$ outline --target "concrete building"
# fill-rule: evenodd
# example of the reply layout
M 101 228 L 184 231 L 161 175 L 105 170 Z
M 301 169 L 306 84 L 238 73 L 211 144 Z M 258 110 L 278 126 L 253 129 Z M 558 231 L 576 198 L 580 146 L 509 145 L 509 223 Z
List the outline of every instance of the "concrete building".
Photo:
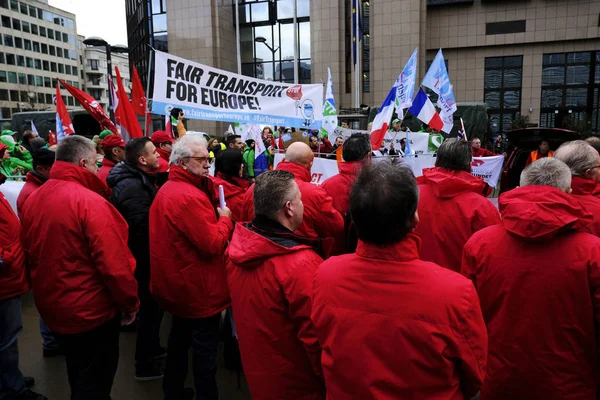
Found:
M 0 0 L 0 107 L 2 119 L 10 119 L 13 113 L 32 110 L 54 110 L 53 98 L 56 94 L 57 77 L 77 87 L 81 87 L 80 60 L 78 56 L 75 15 L 48 5 L 48 1 L 24 0 Z M 60 90 L 68 107 L 74 107 L 76 102 L 65 90 Z
M 593 132 L 600 133 L 600 1 L 596 0 L 385 0 L 373 1 L 361 0 L 364 31 L 361 69 L 361 104 L 379 106 L 415 48 L 419 49 L 419 81 L 423 78 L 426 68 L 439 49 L 443 50 L 457 102 L 486 102 L 489 108 L 490 131 L 494 134 L 510 129 L 510 123 L 517 115 L 528 116 L 533 124 L 550 127 L 562 127 L 567 119 L 589 121 Z M 353 107 L 354 69 L 352 57 L 352 0 L 311 1 L 297 0 L 297 25 L 293 24 L 293 0 L 239 0 L 242 74 L 291 82 L 289 57 L 294 53 L 293 31 L 297 28 L 299 64 L 303 83 L 326 81 L 327 67 L 331 68 L 338 108 Z M 130 54 L 131 62 L 147 73 L 149 43 L 159 43 L 172 54 L 219 68 L 233 71 L 237 70 L 233 0 L 210 1 L 206 0 L 127 0 L 129 47 L 137 49 Z M 222 131 L 225 125 L 207 121 L 189 121 L 193 129 L 214 133 Z M 256 40 L 262 36 L 275 52 Z
M 107 59 L 105 49 L 98 47 L 90 47 L 84 45 L 84 75 L 85 79 L 83 83 L 86 92 L 96 99 L 106 111 L 108 111 L 109 101 L 108 97 L 109 95 L 107 77 Z M 115 67 L 118 68 L 123 82 L 124 88 L 129 95 L 131 91 L 130 82 L 129 58 L 126 54 L 122 54 L 111 52 L 112 72 L 113 81 L 116 86 L 116 76 Z

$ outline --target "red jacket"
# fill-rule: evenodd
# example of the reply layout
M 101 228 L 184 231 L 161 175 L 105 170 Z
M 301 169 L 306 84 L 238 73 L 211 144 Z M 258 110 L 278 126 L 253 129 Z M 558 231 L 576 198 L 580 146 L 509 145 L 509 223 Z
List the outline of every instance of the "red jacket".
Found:
M 22 210 L 25 202 L 33 192 L 39 188 L 45 181 L 39 176 L 30 171 L 26 176 L 26 182 L 21 190 L 17 199 L 17 212 L 22 219 Z
M 223 185 L 226 203 L 226 206 L 231 210 L 233 221 L 238 222 L 244 221 L 243 218 L 244 199 L 247 190 L 250 185 L 249 181 L 236 177 L 227 176 L 219 172 L 216 177 L 210 177 L 214 184 L 213 187 L 213 195 L 215 199 L 219 199 L 219 193 L 218 186 Z
M 106 184 L 108 175 L 113 167 L 117 164 L 111 161 L 105 156 L 102 160 L 102 165 L 97 174 L 97 175 L 101 180 L 102 182 Z
M 423 238 L 423 245 L 421 249 L 421 259 L 432 262 L 460 273 L 462 248 L 472 234 L 486 227 L 500 222 L 499 214 L 493 204 L 483 196 L 489 186 L 480 178 L 463 171 L 453 171 L 437 167 L 423 170 L 423 176 L 417 179 L 420 193 L 419 198 L 418 212 L 420 221 L 415 231 Z
M 363 164 L 362 160 L 361 162 L 343 162 L 338 164 L 339 174 L 329 178 L 324 181 L 321 187 L 332 199 L 333 207 L 341 214 L 346 222 L 350 204 L 349 199 L 351 188 L 357 177 Z M 344 232 L 342 232 L 335 237 L 334 248 L 331 255 L 338 255 L 350 252 L 347 248 Z
M 178 166 L 171 166 L 168 182 L 163 185 L 155 198 L 150 209 L 151 292 L 162 307 L 167 311 L 179 317 L 193 319 L 213 316 L 228 307 L 230 303 L 225 265 L 223 256 L 233 230 L 233 221 L 226 217 L 217 218 L 215 203 L 209 196 L 213 191 L 212 182 L 208 177 L 195 176 Z
M 23 246 L 26 252 L 33 293 L 37 308 L 52 331 L 64 334 L 75 334 L 88 331 L 110 320 L 119 312 L 133 312 L 138 308 L 137 283 L 134 277 L 135 261 L 128 248 L 128 228 L 126 222 L 115 208 L 99 195 L 107 186 L 88 170 L 66 162 L 56 161 L 51 170 L 50 179 L 30 196 L 23 209 L 22 230 Z
M 236 324 L 245 374 L 253 400 L 274 400 L 283 399 L 306 400 L 326 399 L 321 364 L 321 349 L 317 340 L 310 317 L 311 309 L 312 284 L 316 270 L 323 260 L 299 237 L 275 222 L 258 218 L 247 226 L 237 225 L 226 256 L 229 288 L 232 300 L 232 307 Z
M 476 150 L 472 148 L 472 157 L 488 157 L 494 156 L 498 155 L 482 147 L 481 147 L 477 150 Z
M 0 301 L 19 296 L 27 292 L 30 287 L 25 268 L 25 255 L 21 244 L 20 233 L 20 225 L 19 220 L 3 194 L 0 193 L 0 255 L 2 262 L 0 265 Z
M 593 193 L 598 183 L 592 179 L 588 179 L 578 176 L 573 176 L 571 185 L 572 193 L 571 193 L 584 208 L 588 212 L 593 216 L 593 219 L 587 227 L 591 233 L 597 236 L 600 236 L 600 198 L 594 196 Z
M 462 400 L 475 396 L 480 389 L 484 377 L 487 352 L 487 335 L 476 292 L 471 282 L 457 274 L 432 263 L 418 260 L 420 239 L 411 233 L 407 238 L 394 245 L 381 247 L 359 241 L 356 253 L 330 258 L 319 267 L 314 282 L 313 307 L 312 317 L 322 351 L 322 363 L 327 389 L 328 399 L 375 399 L 382 400 L 411 399 Z
M 344 231 L 344 222 L 342 217 L 339 212 L 334 209 L 331 199 L 323 189 L 310 183 L 311 179 L 311 175 L 310 171 L 298 164 L 290 162 L 282 161 L 277 166 L 276 170 L 283 170 L 294 174 L 302 196 L 302 200 L 304 207 L 304 213 L 302 223 L 296 232 L 298 235 L 313 238 L 332 238 Z M 254 186 L 252 186 L 246 194 L 244 201 L 244 221 L 251 221 L 254 215 L 253 192 Z
M 598 327 L 600 323 L 600 239 L 588 233 L 576 231 L 592 218 L 574 198 L 554 188 L 539 186 L 527 186 L 512 190 L 500 196 L 499 205 L 503 220 L 501 224 L 486 228 L 475 234 L 465 245 L 461 272 L 474 281 L 480 298 L 481 306 L 489 334 L 489 354 L 486 378 L 481 391 L 481 400 L 570 399 L 595 399 L 600 382 L 600 366 L 598 362 Z
M 160 156 L 159 161 L 159 169 L 154 173 L 159 173 L 168 172 L 169 168 L 169 166 L 170 152 L 168 152 L 158 147 L 156 147 L 157 152 Z

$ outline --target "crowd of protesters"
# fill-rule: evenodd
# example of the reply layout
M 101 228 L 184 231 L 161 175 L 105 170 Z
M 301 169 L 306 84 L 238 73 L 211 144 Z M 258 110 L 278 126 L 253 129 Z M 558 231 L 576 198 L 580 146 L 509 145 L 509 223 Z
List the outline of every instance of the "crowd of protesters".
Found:
M 482 151 L 480 140 L 446 139 L 438 149 L 435 166 L 416 179 L 409 168 L 374 158 L 368 134 L 357 134 L 332 142 L 316 134 L 286 147 L 284 160 L 273 168 L 273 151 L 279 145 L 271 127 L 261 131 L 265 151 L 256 157 L 256 143 L 232 133 L 222 142 L 174 128 L 126 142 L 117 134 L 105 132 L 93 141 L 74 134 L 65 138 L 54 148 L 44 148 L 29 132 L 20 145 L 0 137 L 0 149 L 11 177 L 18 167 L 26 170 L 26 183 L 17 200 L 18 218 L 4 197 L 0 195 L 0 398 L 4 400 L 47 399 L 27 387 L 34 383 L 19 370 L 17 340 L 22 327 L 20 297 L 31 289 L 39 314 L 45 357 L 64 355 L 72 400 L 109 400 L 119 360 L 119 335 L 123 327 L 136 326 L 135 379 L 139 381 L 162 379 L 164 399 L 218 399 L 217 358 L 222 325 L 234 326 L 244 373 L 253 399 L 451 399 L 596 399 L 600 386 L 599 338 L 600 310 L 600 157 L 596 141 L 571 141 L 552 152 L 546 140 L 531 154 L 517 188 L 500 195 L 498 209 L 487 198 L 488 186 L 471 172 L 472 157 L 495 155 Z M 311 170 L 316 154 L 340 152 L 339 173 L 319 186 L 311 184 Z M 173 316 L 168 341 L 162 347 L 159 332 L 165 311 Z M 185 386 L 191 354 L 194 389 Z M 500 155 L 506 151 L 501 139 L 494 148 Z

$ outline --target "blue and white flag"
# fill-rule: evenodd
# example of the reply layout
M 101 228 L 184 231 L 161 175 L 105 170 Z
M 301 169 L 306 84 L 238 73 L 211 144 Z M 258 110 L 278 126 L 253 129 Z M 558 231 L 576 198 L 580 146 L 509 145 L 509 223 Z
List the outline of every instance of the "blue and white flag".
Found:
M 31 122 L 31 129 L 36 135 L 37 136 L 39 137 L 40 136 L 35 125 L 33 119 Z
M 437 103 L 441 110 L 439 114 L 444 124 L 442 130 L 449 134 L 453 126 L 453 115 L 457 108 L 455 99 L 441 48 L 437 54 L 423 80 L 422 85 L 434 91 L 439 97 Z
M 406 140 L 404 154 L 406 156 L 411 156 L 415 154 L 412 150 L 410 145 L 410 141 L 408 132 L 406 132 Z
M 415 88 L 417 65 L 417 57 L 418 49 L 415 49 L 412 55 L 405 66 L 396 83 L 396 88 L 395 111 L 399 118 L 403 119 L 404 113 L 405 110 L 411 107 Z
M 332 137 L 336 128 L 338 124 L 337 110 L 336 110 L 333 92 L 333 85 L 330 70 L 328 67 L 328 79 L 327 83 L 326 90 L 325 100 L 323 108 L 323 116 L 321 129 L 321 133 L 325 134 L 326 132 L 328 137 Z

